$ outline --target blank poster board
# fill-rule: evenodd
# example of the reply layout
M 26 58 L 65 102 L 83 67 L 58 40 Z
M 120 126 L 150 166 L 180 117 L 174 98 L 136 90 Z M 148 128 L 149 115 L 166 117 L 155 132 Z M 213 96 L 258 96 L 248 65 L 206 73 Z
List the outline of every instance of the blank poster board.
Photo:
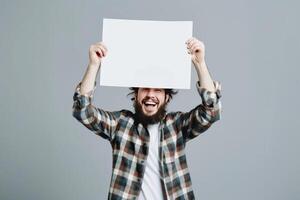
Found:
M 107 86 L 132 87 L 163 88 L 186 89 L 190 89 L 191 69 L 191 57 L 187 52 L 185 41 L 192 36 L 192 29 L 193 25 L 192 21 L 157 21 L 135 20 L 107 19 L 103 19 L 103 29 L 102 40 L 108 49 L 108 53 L 106 57 L 102 59 L 100 78 L 100 85 Z

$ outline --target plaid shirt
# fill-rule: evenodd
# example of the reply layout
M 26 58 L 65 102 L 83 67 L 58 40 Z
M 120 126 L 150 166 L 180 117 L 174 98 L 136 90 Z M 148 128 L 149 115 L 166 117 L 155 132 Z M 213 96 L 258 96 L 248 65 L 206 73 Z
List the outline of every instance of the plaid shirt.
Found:
M 86 127 L 96 134 L 108 140 L 111 144 L 113 156 L 112 173 L 108 198 L 110 200 L 137 199 L 142 185 L 146 161 L 149 149 L 149 132 L 135 117 L 133 112 L 126 110 L 111 112 L 105 111 L 96 107 L 92 103 L 93 96 L 96 86 L 96 81 L 94 89 L 84 96 L 80 92 L 80 82 L 77 86 L 73 98 L 73 116 Z M 221 115 L 221 100 L 219 102 L 221 86 L 218 81 L 213 81 L 217 92 L 211 92 L 199 86 L 199 82 L 197 82 L 197 88 L 203 103 L 188 112 L 172 112 L 165 115 L 159 126 L 159 130 L 161 134 L 159 149 L 160 175 L 165 198 L 169 200 L 190 200 L 195 199 L 185 154 L 185 148 L 186 142 L 194 138 L 209 128 L 211 124 L 220 119 Z

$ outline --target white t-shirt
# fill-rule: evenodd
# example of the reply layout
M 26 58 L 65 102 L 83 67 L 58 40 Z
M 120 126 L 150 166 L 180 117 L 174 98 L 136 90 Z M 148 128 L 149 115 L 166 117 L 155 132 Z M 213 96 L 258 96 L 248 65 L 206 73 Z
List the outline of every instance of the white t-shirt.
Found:
M 142 186 L 138 199 L 139 200 L 163 200 L 163 193 L 161 185 L 159 165 L 159 145 L 160 137 L 159 128 L 159 124 L 157 123 L 158 124 L 148 125 L 147 129 L 148 129 L 150 136 L 149 151 L 147 159 L 145 163 L 145 171 L 143 179 Z

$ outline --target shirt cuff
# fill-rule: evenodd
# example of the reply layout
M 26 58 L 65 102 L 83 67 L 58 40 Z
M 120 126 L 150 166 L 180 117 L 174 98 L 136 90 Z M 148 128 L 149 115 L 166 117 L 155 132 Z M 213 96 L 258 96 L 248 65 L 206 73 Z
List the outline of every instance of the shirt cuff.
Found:
M 90 91 L 85 94 L 82 94 L 80 90 L 81 86 L 81 81 L 76 87 L 75 92 L 73 96 L 74 106 L 77 108 L 83 108 L 90 104 L 93 98 L 96 87 L 96 82 L 95 80 L 94 87 L 91 91 Z
M 204 88 L 200 86 L 200 82 L 198 81 L 196 84 L 198 92 L 201 97 L 203 104 L 208 107 L 212 107 L 213 108 L 218 102 L 222 95 L 221 94 L 221 84 L 217 81 L 213 81 L 215 87 L 215 91 L 210 91 L 205 88 Z

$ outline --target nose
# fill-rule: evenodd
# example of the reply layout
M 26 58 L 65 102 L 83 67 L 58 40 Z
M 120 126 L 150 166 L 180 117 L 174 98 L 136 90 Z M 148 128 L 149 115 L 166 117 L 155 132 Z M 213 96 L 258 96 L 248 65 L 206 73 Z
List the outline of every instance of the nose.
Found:
M 155 92 L 154 94 L 155 90 L 152 88 L 148 88 L 147 91 L 147 96 L 151 97 L 155 97 L 154 96 Z

